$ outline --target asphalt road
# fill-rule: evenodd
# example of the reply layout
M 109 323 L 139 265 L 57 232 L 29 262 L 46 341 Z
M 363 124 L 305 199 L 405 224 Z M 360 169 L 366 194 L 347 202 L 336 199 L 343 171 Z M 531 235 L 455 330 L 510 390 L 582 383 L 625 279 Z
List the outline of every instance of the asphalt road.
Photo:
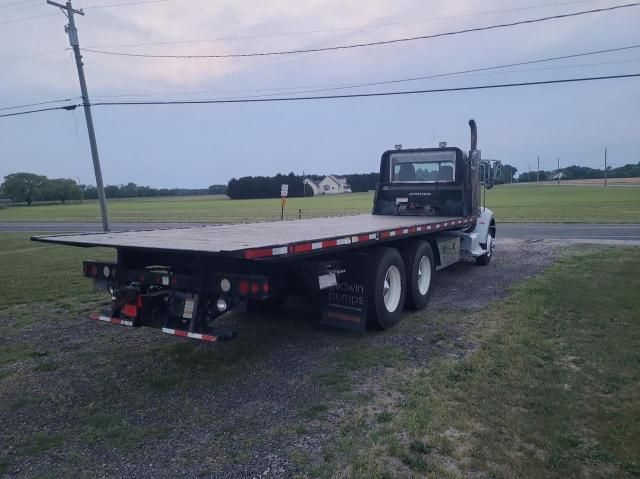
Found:
M 503 223 L 498 226 L 498 237 L 521 239 L 544 239 L 615 240 L 640 241 L 640 224 L 567 224 L 545 223 Z M 101 225 L 97 223 L 0 223 L 0 232 L 50 232 L 54 233 L 73 232 L 95 232 L 101 230 Z M 120 231 L 136 229 L 166 228 L 180 226 L 189 226 L 189 223 L 111 223 L 112 231 Z

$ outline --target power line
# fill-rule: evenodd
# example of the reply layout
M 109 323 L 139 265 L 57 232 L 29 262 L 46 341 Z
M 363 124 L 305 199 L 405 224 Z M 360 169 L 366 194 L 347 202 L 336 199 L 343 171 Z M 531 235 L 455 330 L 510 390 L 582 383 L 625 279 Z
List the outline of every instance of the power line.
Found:
M 289 97 L 245 99 L 192 100 L 160 101 L 151 101 L 101 102 L 91 103 L 90 106 L 134 106 L 208 104 L 285 102 L 319 100 L 343 99 L 373 97 L 396 96 L 478 90 L 544 85 L 549 85 L 593 81 L 631 78 L 640 77 L 640 72 L 631 74 L 611 75 L 606 76 L 573 78 L 513 83 L 483 85 L 449 88 L 422 90 L 366 93 L 338 95 L 333 95 L 298 97 Z M 5 114 L 0 115 L 0 117 L 7 117 L 56 110 L 73 110 L 85 104 L 74 104 L 72 105 L 55 107 Z
M 148 4 L 159 3 L 163 3 L 173 1 L 171 0 L 144 0 L 142 1 L 135 1 L 123 3 L 101 5 L 85 7 L 82 10 L 99 9 L 117 7 L 124 6 L 128 6 Z
M 32 3 L 37 0 L 25 0 L 21 1 L 3 4 L 0 5 L 0 8 L 4 8 L 14 6 L 20 5 L 28 3 Z
M 69 48 L 64 48 L 66 49 L 62 49 L 53 51 L 41 52 L 30 54 L 12 57 L 10 57 L 0 58 L 0 62 L 9 61 L 19 60 L 23 59 L 36 57 L 40 56 L 44 56 L 56 53 L 64 52 L 69 50 Z
M 119 48 L 143 46 L 176 45 L 186 44 L 205 43 L 224 41 L 256 39 L 292 36 L 312 34 L 366 29 L 418 23 L 423 23 L 469 17 L 490 15 L 503 13 L 568 5 L 580 3 L 592 2 L 595 0 L 573 0 L 549 4 L 541 4 L 529 6 L 505 9 L 476 12 L 464 14 L 426 18 L 427 19 L 409 20 L 352 26 L 289 32 L 239 36 L 223 37 L 208 39 L 154 42 L 137 43 L 119 44 L 111 44 L 86 47 L 89 48 Z
M 129 53 L 90 49 L 84 49 L 84 51 L 108 55 L 151 58 L 189 59 L 255 57 L 322 52 L 394 44 L 412 41 L 430 39 L 467 33 L 497 29 L 541 22 L 615 10 L 638 6 L 640 2 L 626 4 L 581 11 L 513 22 L 505 23 L 441 33 L 370 42 L 314 48 L 288 50 L 280 51 L 227 54 L 195 55 L 157 55 L 137 53 Z
M 37 106 L 56 103 L 67 102 L 71 101 L 78 98 L 79 97 L 73 97 L 75 98 L 71 98 L 56 100 L 52 100 L 34 103 L 20 105 L 0 108 L 0 111 L 4 111 L 7 110 L 24 108 L 28 107 Z
M 549 67 L 513 70 L 503 70 L 497 71 L 494 73 L 519 73 L 537 71 L 544 71 L 558 69 L 585 67 L 619 64 L 627 64 L 640 62 L 640 58 L 636 60 L 629 60 L 583 64 L 565 65 L 561 65 Z M 284 94 L 297 95 L 309 93 L 315 93 L 360 87 L 357 85 L 355 86 L 351 86 L 328 88 L 304 90 L 300 91 L 293 91 L 281 93 L 260 94 L 237 97 L 235 98 L 260 98 L 271 97 Z M 424 78 L 427 79 L 431 79 L 444 76 L 446 75 L 435 75 L 430 78 Z M 479 73 L 488 69 L 479 69 Z M 459 75 L 454 73 L 453 73 L 446 76 Z M 471 74 L 474 72 L 465 72 Z
M 0 26 L 5 25 L 18 23 L 37 19 L 57 15 L 57 14 L 53 13 L 55 14 L 46 14 L 35 16 L 18 19 L 4 22 L 0 22 Z
M 101 5 L 85 7 L 83 10 L 108 8 L 115 7 L 133 5 L 137 5 L 153 3 L 158 3 L 171 1 L 173 0 L 145 0 L 141 1 L 137 1 L 115 4 Z M 58 15 L 54 13 L 52 14 L 46 14 L 7 21 L 5 22 L 0 22 L 0 26 L 24 22 L 56 15 Z M 11 5 L 17 5 L 21 3 L 27 3 L 27 1 L 23 2 L 19 2 Z M 0 5 L 0 9 L 5 6 L 9 6 L 10 4 L 5 5 Z
M 0 118 L 5 117 L 9 117 L 23 115 L 36 113 L 57 110 L 66 110 L 70 111 L 82 105 L 80 104 L 73 104 L 75 105 L 70 105 L 44 108 L 34 110 L 30 110 L 19 112 L 10 113 L 4 114 L 0 114 Z
M 148 94 L 110 95 L 96 95 L 96 97 L 103 98 L 113 98 L 169 95 L 173 96 L 183 94 L 231 93 L 235 93 L 245 91 L 261 91 L 306 90 L 289 94 L 309 93 L 374 86 L 393 84 L 430 79 L 495 70 L 511 67 L 568 59 L 640 48 L 640 44 L 636 44 L 628 46 L 571 54 L 526 61 L 516 62 L 506 64 L 490 66 L 437 74 L 427 75 L 398 79 L 348 84 L 342 84 L 290 87 L 268 88 L 249 90 L 224 90 L 216 92 L 168 93 Z
M 103 102 L 92 103 L 93 106 L 116 106 L 139 105 L 165 105 L 242 103 L 297 101 L 336 99 L 393 96 L 466 91 L 529 86 L 580 82 L 640 77 L 640 73 L 627 74 L 550 80 L 513 83 L 482 85 L 436 89 L 384 92 L 362 93 L 351 94 L 296 97 L 260 98 L 250 99 L 224 99 L 200 100 L 145 101 Z

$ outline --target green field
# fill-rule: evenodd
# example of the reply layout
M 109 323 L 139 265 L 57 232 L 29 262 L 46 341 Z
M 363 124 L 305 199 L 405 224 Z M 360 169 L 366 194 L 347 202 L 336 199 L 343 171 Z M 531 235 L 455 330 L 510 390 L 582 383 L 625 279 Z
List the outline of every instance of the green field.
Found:
M 50 245 L 29 241 L 29 235 L 16 233 L 1 233 L 0 238 L 0 266 L 4 278 L 0 283 L 0 309 L 17 304 L 25 304 L 35 297 L 39 301 L 53 301 L 63 298 L 75 298 L 80 301 L 95 299 L 98 297 L 93 291 L 91 284 L 81 275 L 82 260 L 94 259 L 115 260 L 113 250 L 96 248 L 89 249 Z M 103 293 L 100 298 L 104 298 Z
M 487 206 L 495 211 L 499 221 L 508 222 L 561 222 L 584 223 L 640 223 L 640 187 L 560 186 L 544 186 L 504 185 L 495 188 L 487 192 Z
M 486 197 L 488 207 L 494 210 L 500 222 L 564 222 L 587 223 L 640 223 L 640 187 L 560 186 L 542 186 L 504 185 L 488 191 Z M 230 200 L 220 196 L 201 196 L 143 199 L 109 200 L 109 211 L 111 222 L 239 222 L 253 220 L 274 220 L 280 217 L 280 199 L 252 200 Z M 99 208 L 96 201 L 60 205 L 42 205 L 11 207 L 0 210 L 0 222 L 99 222 Z M 288 200 L 285 215 L 290 219 L 296 219 L 301 208 L 303 217 L 313 217 L 362 213 L 371 211 L 373 197 L 371 193 L 357 193 L 348 195 L 325 196 L 310 198 L 292 198 Z

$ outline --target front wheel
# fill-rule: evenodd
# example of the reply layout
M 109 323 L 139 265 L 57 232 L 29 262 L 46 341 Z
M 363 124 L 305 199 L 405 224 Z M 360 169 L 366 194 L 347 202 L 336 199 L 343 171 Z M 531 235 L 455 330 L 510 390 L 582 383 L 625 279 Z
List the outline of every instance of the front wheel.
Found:
M 388 247 L 379 247 L 373 252 L 370 263 L 372 283 L 368 300 L 368 324 L 379 329 L 388 329 L 400 321 L 405 299 L 405 269 L 402 257 L 396 249 Z
M 476 258 L 476 264 L 478 265 L 485 266 L 489 264 L 493 255 L 495 248 L 495 239 L 493 234 L 491 230 L 490 230 L 487 237 L 487 253 L 481 256 Z

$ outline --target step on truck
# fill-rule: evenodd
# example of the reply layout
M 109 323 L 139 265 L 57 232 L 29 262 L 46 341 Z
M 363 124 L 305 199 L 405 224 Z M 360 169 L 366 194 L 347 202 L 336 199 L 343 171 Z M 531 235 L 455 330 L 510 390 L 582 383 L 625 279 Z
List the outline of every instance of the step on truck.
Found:
M 209 225 L 117 232 L 34 236 L 35 241 L 85 247 L 113 247 L 118 254 L 115 262 L 83 261 L 83 274 L 111 295 L 111 307 L 93 315 L 93 319 L 134 327 L 144 326 L 161 329 L 164 333 L 210 342 L 234 338 L 238 332 L 220 327 L 220 315 L 247 305 L 254 307 L 277 305 L 290 295 L 303 293 L 314 299 L 323 324 L 359 331 L 390 328 L 400 321 L 403 309 L 421 310 L 427 306 L 438 271 L 466 258 L 475 258 L 477 265 L 488 265 L 494 253 L 496 233 L 494 214 L 481 203 L 482 190 L 492 186 L 499 170 L 499 162 L 483 161 L 477 146 L 476 123 L 470 119 L 471 147 L 468 154 L 455 147 L 404 149 L 400 146 L 383 154 L 380 163 L 380 175 L 371 214 L 227 225 Z

